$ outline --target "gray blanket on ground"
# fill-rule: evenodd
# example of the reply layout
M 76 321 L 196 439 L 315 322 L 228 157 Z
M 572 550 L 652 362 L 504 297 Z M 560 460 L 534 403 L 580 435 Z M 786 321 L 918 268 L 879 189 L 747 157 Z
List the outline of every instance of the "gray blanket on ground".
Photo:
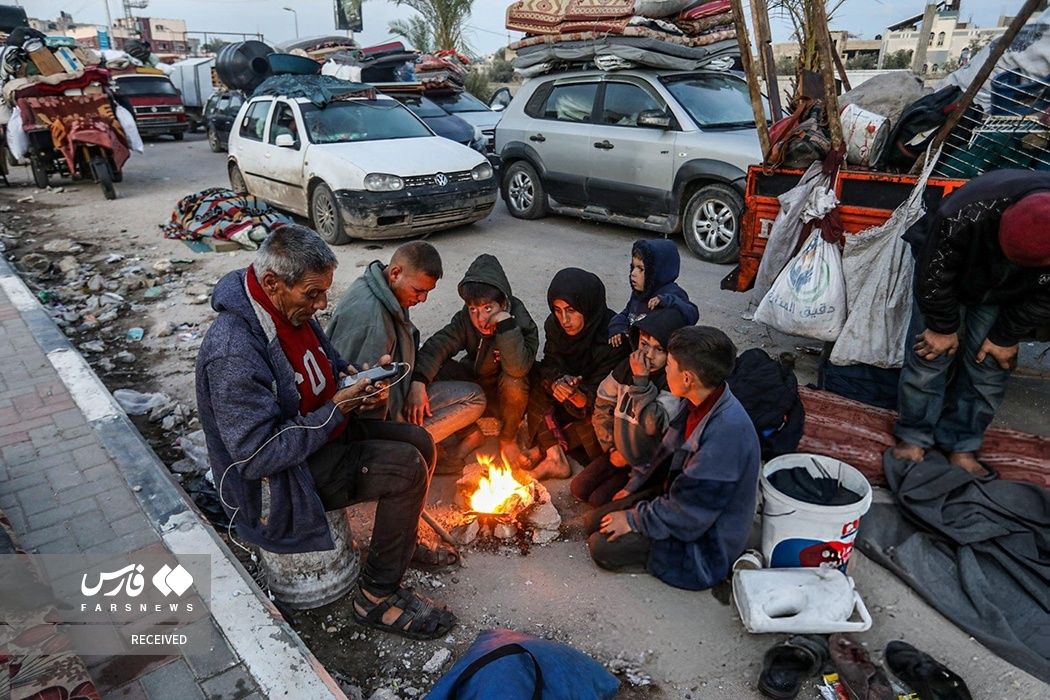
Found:
M 921 464 L 895 461 L 888 451 L 884 460 L 886 478 L 900 505 L 875 504 L 864 518 L 857 542 L 864 553 L 897 575 L 940 612 L 998 655 L 1042 680 L 1050 682 L 1050 490 L 1028 483 L 992 479 L 983 481 L 949 464 L 941 454 L 931 454 Z

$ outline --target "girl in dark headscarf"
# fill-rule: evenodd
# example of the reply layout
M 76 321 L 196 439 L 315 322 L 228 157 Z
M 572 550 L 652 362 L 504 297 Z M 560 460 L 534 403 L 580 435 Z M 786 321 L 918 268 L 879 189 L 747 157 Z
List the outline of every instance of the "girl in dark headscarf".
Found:
M 565 452 L 579 448 L 585 463 L 599 454 L 601 450 L 590 422 L 598 385 L 629 352 L 628 346 L 613 347 L 608 344 L 608 326 L 615 313 L 607 307 L 605 286 L 595 274 L 576 268 L 566 268 L 556 274 L 548 288 L 548 302 L 551 312 L 545 323 L 544 359 L 535 366 L 539 381 L 533 381 L 528 412 L 529 433 L 534 445 L 543 452 L 543 459 L 535 468 L 536 478 L 568 478 L 572 472 Z

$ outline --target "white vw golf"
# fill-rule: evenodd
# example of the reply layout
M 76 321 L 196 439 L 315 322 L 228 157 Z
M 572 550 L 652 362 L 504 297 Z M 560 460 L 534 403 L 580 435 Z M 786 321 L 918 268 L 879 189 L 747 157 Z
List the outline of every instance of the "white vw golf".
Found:
M 369 90 L 337 97 L 320 106 L 305 98 L 267 95 L 254 97 L 241 108 L 230 134 L 228 170 L 232 189 L 254 195 L 279 208 L 309 218 L 322 237 L 331 244 L 344 244 L 353 238 L 386 239 L 413 236 L 472 223 L 488 216 L 496 201 L 497 186 L 492 167 L 480 152 L 435 135 L 429 128 L 398 101 Z

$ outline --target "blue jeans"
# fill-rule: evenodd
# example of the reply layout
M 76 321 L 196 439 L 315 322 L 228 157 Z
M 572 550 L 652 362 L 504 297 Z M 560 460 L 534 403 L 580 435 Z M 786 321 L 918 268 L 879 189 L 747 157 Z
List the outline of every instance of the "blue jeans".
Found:
M 424 419 L 423 426 L 431 435 L 435 443 L 439 443 L 463 428 L 476 424 L 486 409 L 486 395 L 478 384 L 472 382 L 439 380 L 431 383 L 428 389 L 428 393 L 432 415 Z
M 898 419 L 893 432 L 899 440 L 928 449 L 935 446 L 947 452 L 976 452 L 982 444 L 984 434 L 1003 400 L 1009 371 L 1001 369 L 995 359 L 988 355 L 981 364 L 975 361 L 976 356 L 998 316 L 999 307 L 990 305 L 960 307 L 959 347 L 954 357 L 943 355 L 931 361 L 919 357 L 913 349 L 915 338 L 926 329 L 925 322 L 917 302 L 913 306 L 898 394 Z

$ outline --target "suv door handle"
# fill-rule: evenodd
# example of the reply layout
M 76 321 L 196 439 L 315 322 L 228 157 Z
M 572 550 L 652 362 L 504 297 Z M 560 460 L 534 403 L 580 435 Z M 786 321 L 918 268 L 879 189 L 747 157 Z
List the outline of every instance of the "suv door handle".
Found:
M 600 142 L 596 142 L 593 144 L 595 148 L 606 150 L 612 150 L 615 146 L 607 140 Z
M 536 134 L 529 137 L 529 140 L 535 142 L 545 142 L 546 140 L 544 136 L 540 133 L 541 134 Z

